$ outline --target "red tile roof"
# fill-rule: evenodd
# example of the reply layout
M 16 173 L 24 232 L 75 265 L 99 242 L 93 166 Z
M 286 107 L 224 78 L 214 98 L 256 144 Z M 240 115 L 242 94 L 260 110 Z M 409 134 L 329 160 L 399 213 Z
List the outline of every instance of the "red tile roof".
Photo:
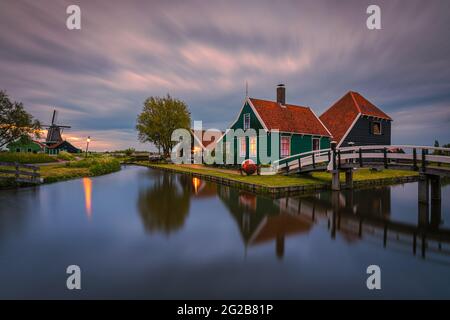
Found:
M 276 102 L 251 98 L 249 98 L 252 104 L 255 108 L 260 117 L 266 126 L 268 130 L 278 129 L 280 131 L 315 135 L 330 136 L 330 134 L 325 127 L 311 109 L 308 107 L 299 106 L 287 104 L 282 106 Z
M 320 120 L 324 123 L 333 136 L 334 140 L 339 143 L 353 123 L 359 114 L 388 120 L 392 120 L 390 117 L 373 104 L 358 93 L 350 91 L 342 97 L 320 116 Z

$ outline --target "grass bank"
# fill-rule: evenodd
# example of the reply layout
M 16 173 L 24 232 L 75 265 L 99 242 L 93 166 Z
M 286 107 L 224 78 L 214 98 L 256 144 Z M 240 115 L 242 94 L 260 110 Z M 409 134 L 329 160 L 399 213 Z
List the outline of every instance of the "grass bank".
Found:
M 48 165 L 40 167 L 40 173 L 44 183 L 51 183 L 85 177 L 92 177 L 119 171 L 121 167 L 120 161 L 112 157 L 98 157 L 94 158 L 90 158 L 77 161 L 72 161 L 64 163 Z M 7 178 L 3 177 L 0 181 L 0 188 L 9 188 L 27 186 L 25 183 L 16 183 L 14 178 L 9 177 Z
M 50 165 L 41 167 L 41 175 L 44 179 L 44 183 L 48 183 L 67 180 L 77 178 L 98 176 L 118 171 L 121 169 L 119 160 L 111 157 L 99 157 L 95 158 L 89 158 L 78 161 L 71 161 L 61 165 Z
M 17 162 L 23 164 L 33 164 L 44 163 L 57 162 L 57 161 L 56 157 L 48 155 L 49 154 L 39 153 L 35 154 L 31 153 L 27 153 L 5 152 L 0 152 L 0 162 Z
M 137 162 L 134 164 L 149 167 L 194 175 L 209 180 L 246 189 L 257 192 L 268 193 L 284 193 L 303 192 L 313 190 L 328 189 L 331 184 L 331 174 L 327 172 L 316 172 L 307 174 L 287 176 L 283 175 L 259 176 L 255 175 L 249 176 L 243 176 L 230 172 L 219 171 L 209 167 L 199 169 L 181 165 L 167 164 L 156 164 L 145 162 Z M 413 171 L 394 170 L 388 169 L 381 171 L 374 171 L 365 168 L 354 171 L 354 184 L 356 187 L 377 184 L 392 184 L 410 181 L 414 181 L 418 177 L 418 173 Z M 341 183 L 345 183 L 345 175 L 343 172 L 340 176 Z

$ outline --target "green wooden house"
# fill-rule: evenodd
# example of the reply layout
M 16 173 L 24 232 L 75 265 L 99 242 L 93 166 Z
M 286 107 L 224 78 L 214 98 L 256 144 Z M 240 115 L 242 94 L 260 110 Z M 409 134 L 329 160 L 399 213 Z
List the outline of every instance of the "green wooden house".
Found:
M 304 152 L 329 148 L 331 139 L 331 134 L 311 108 L 297 105 L 286 104 L 285 99 L 285 86 L 281 84 L 277 86 L 277 101 L 270 101 L 246 97 L 242 107 L 235 121 L 230 125 L 229 129 L 243 129 L 241 130 L 254 129 L 258 134 L 260 129 L 264 130 L 265 139 L 267 138 L 267 148 L 270 150 L 259 150 L 264 145 L 260 143 L 262 138 L 259 134 L 255 137 L 241 137 L 235 138 L 234 144 L 227 140 L 226 134 L 222 139 L 225 146 L 225 150 L 230 150 L 232 144 L 234 147 L 235 164 L 239 158 L 251 159 L 260 164 L 260 151 L 272 156 L 271 135 L 274 129 L 279 131 L 279 158 L 284 158 Z

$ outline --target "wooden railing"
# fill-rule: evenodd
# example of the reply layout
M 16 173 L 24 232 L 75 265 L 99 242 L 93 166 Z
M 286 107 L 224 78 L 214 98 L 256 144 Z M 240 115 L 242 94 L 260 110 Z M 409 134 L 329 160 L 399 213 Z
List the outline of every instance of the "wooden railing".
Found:
M 320 150 L 315 150 L 302 153 L 294 155 L 278 160 L 274 161 L 272 165 L 273 170 L 278 171 L 284 171 L 288 173 L 293 170 L 297 170 L 303 168 L 301 167 L 310 166 L 315 167 L 322 163 L 329 163 L 331 160 L 331 149 L 322 149 Z
M 450 148 L 422 146 L 404 145 L 371 145 L 367 146 L 361 146 L 345 147 L 339 148 L 334 151 L 330 149 L 326 149 L 311 151 L 290 156 L 273 162 L 271 169 L 273 172 L 296 173 L 318 170 L 329 170 L 353 167 L 375 166 L 387 168 L 394 167 L 425 171 L 433 165 L 438 167 L 443 166 L 447 169 L 450 162 Z
M 0 162 L 0 178 L 4 178 L 9 179 L 13 178 L 17 182 L 23 182 L 28 183 L 37 184 L 41 183 L 39 168 L 38 166 L 23 164 L 18 163 Z
M 447 165 L 450 164 L 450 148 L 406 145 L 375 145 L 373 146 L 365 146 L 345 147 L 337 149 L 333 154 L 333 158 L 328 166 L 328 170 L 337 169 L 347 166 L 362 167 L 372 165 L 382 166 L 385 168 L 394 167 L 409 167 L 414 170 L 426 171 L 430 164 L 435 164 L 435 166 Z

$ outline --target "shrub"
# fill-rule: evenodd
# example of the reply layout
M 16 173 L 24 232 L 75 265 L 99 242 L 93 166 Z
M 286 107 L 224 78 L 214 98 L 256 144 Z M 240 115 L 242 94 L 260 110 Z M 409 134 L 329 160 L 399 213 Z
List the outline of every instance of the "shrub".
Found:
M 57 158 L 61 160 L 65 160 L 68 161 L 76 159 L 74 155 L 70 153 L 65 151 L 60 151 L 57 157 Z
M 74 168 L 89 168 L 90 173 L 95 176 L 113 172 L 120 170 L 120 161 L 112 157 L 98 157 L 94 158 L 88 158 L 78 161 L 71 161 L 66 164 L 66 166 Z
M 121 170 L 120 169 L 120 163 L 117 159 L 111 158 L 107 157 L 109 158 L 97 159 L 99 160 L 93 162 L 89 168 L 91 174 L 94 175 L 100 175 L 117 171 Z

